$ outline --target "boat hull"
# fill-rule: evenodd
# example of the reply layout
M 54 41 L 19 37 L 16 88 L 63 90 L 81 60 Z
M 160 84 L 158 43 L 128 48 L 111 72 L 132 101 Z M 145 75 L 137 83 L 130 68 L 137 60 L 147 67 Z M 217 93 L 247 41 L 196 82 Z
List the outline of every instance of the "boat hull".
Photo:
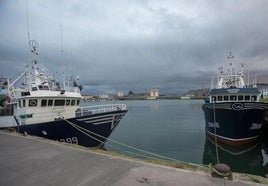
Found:
M 78 117 L 67 119 L 61 119 L 54 121 L 35 124 L 18 126 L 17 127 L 13 127 L 17 132 L 28 135 L 32 135 L 41 137 L 62 142 L 70 143 L 80 145 L 87 147 L 101 147 L 105 142 L 127 111 L 128 110 L 119 110 L 117 111 L 109 112 L 97 114 L 87 115 L 89 116 Z M 6 129 L 11 127 L 5 127 L 0 129 Z
M 204 112 L 206 125 L 206 132 L 210 135 L 215 137 L 216 135 L 218 140 L 230 145 L 240 145 L 245 144 L 251 142 L 255 140 L 260 136 L 264 122 L 264 115 L 268 108 L 268 104 L 263 103 L 259 102 L 226 102 L 224 103 L 214 103 L 204 104 L 202 108 Z
M 211 163 L 215 165 L 216 164 L 217 164 L 219 159 L 219 162 L 226 164 L 230 166 L 233 172 L 238 172 L 258 175 L 263 176 L 266 174 L 265 167 L 263 159 L 262 151 L 262 147 L 260 143 L 258 141 L 242 145 L 243 146 L 229 146 L 225 144 L 218 142 L 216 147 L 214 139 L 210 139 L 209 136 L 207 136 L 204 147 L 203 158 L 203 164 L 207 165 Z

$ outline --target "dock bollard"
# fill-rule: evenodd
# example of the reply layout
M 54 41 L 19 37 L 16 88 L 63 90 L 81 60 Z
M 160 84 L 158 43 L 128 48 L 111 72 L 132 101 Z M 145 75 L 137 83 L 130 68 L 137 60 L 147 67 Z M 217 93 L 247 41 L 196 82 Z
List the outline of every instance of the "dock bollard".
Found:
M 234 179 L 233 178 L 233 176 L 231 170 L 229 166 L 225 164 L 219 163 L 214 166 L 213 166 L 211 162 L 209 165 L 209 169 L 210 167 L 212 177 L 222 177 L 220 178 L 226 177 L 230 180 Z

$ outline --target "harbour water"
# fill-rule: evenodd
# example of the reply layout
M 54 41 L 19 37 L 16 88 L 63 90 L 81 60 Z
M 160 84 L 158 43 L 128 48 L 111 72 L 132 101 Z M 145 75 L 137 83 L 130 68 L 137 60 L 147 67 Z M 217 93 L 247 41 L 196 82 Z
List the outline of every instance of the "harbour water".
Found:
M 109 140 L 106 142 L 105 149 L 136 158 L 151 158 L 155 159 L 159 158 L 151 155 L 155 154 L 184 162 L 196 164 L 201 164 L 217 163 L 216 149 L 214 139 L 206 138 L 204 117 L 202 109 L 203 100 L 141 100 L 137 101 L 116 101 L 126 104 L 128 108 L 128 112 L 113 132 L 109 139 L 125 144 L 133 148 L 130 148 L 116 144 Z M 219 161 L 229 165 L 234 172 L 246 173 L 259 175 L 264 177 L 268 176 L 268 157 L 263 147 L 263 145 L 260 140 L 259 142 L 238 148 L 233 148 L 219 144 L 218 148 Z M 136 148 L 143 150 L 138 152 Z M 143 152 L 145 151 L 151 152 L 149 154 Z

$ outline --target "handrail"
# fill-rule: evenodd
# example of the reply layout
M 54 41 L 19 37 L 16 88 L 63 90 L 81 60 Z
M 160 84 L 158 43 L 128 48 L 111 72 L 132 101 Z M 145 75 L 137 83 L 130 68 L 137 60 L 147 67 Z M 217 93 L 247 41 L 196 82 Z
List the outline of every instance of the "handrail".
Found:
M 103 105 L 87 106 L 78 108 L 76 112 L 76 115 L 84 116 L 85 115 L 94 114 L 110 112 L 115 111 L 123 110 L 127 110 L 126 105 L 124 104 L 106 104 L 108 105 Z

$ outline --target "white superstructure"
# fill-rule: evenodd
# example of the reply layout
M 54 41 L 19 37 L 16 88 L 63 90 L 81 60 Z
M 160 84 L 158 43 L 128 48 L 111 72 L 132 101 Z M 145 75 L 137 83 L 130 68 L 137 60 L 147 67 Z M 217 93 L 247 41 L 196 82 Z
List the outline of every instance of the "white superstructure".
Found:
M 69 81 L 62 75 L 60 75 L 59 79 L 62 79 L 63 83 L 61 84 L 56 80 L 55 75 L 50 75 L 46 74 L 46 69 L 42 66 L 37 64 L 36 56 L 38 55 L 36 48 L 38 47 L 38 43 L 35 41 L 31 41 L 30 43 L 33 49 L 32 52 L 34 56 L 34 59 L 31 65 L 30 65 L 11 82 L 8 78 L 5 87 L 7 90 L 7 95 L 6 101 L 4 105 L 5 109 L 5 115 L 13 115 L 16 119 L 20 125 L 39 123 L 50 121 L 53 121 L 58 118 L 68 118 L 75 117 L 75 112 L 79 106 L 81 98 L 80 90 L 81 86 L 79 86 L 77 82 L 73 81 Z

